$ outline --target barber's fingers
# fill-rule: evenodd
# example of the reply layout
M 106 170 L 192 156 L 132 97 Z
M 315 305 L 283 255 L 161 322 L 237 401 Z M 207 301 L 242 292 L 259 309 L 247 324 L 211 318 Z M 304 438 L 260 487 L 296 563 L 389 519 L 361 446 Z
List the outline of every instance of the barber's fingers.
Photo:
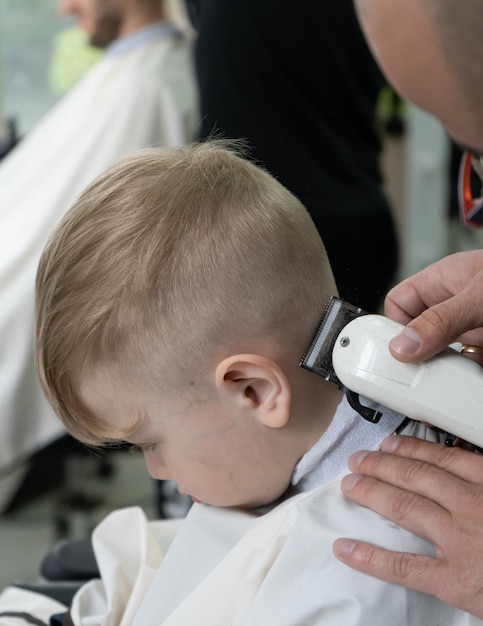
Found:
M 440 563 L 436 559 L 425 556 L 390 551 L 361 541 L 343 538 L 336 540 L 333 546 L 333 552 L 338 559 L 356 570 L 362 571 L 378 578 L 432 595 L 437 595 Z
M 451 514 L 439 503 L 420 495 L 370 477 L 352 474 L 343 478 L 341 485 L 342 494 L 354 502 L 368 508 L 393 521 L 407 530 L 436 544 L 442 537 L 440 530 L 444 533 L 451 524 Z
M 420 555 L 390 551 L 358 540 L 343 538 L 336 540 L 333 546 L 334 555 L 345 564 L 369 575 L 425 593 L 436 596 L 446 603 L 466 611 L 483 620 L 483 592 L 481 550 L 481 524 L 461 528 L 457 526 L 447 533 L 446 541 L 442 549 L 438 550 L 436 558 Z
M 429 540 L 435 548 L 437 558 L 393 552 L 352 539 L 340 539 L 334 545 L 334 553 L 341 561 L 362 572 L 436 596 L 448 603 L 483 619 L 483 559 L 479 559 L 483 552 L 483 456 L 458 448 L 448 448 L 438 444 L 400 436 L 387 438 L 382 445 L 383 451 L 357 453 L 350 458 L 350 469 L 359 473 L 344 477 L 341 490 L 350 499 L 383 515 L 408 530 Z
M 474 329 L 482 325 L 481 307 L 483 302 L 479 302 L 473 297 L 463 292 L 447 300 L 424 310 L 403 329 L 389 344 L 391 354 L 402 361 L 422 361 L 438 353 L 451 343 L 458 340 L 465 340 L 465 333 L 471 329 L 471 336 L 475 336 L 476 345 L 480 345 L 483 340 L 483 331 Z
M 385 516 L 411 531 L 426 538 L 431 536 L 433 542 L 437 542 L 439 536 L 438 531 L 445 532 L 445 527 L 462 514 L 471 516 L 474 512 L 483 520 L 483 487 L 478 477 L 482 472 L 483 460 L 480 455 L 455 448 L 445 448 L 439 445 L 438 450 L 439 458 L 445 469 L 427 461 L 378 452 L 359 452 L 352 456 L 349 462 L 349 469 L 355 473 L 343 478 L 341 488 L 346 497 Z M 463 464 L 466 457 L 472 467 L 477 466 L 473 475 Z M 468 502 L 472 503 L 474 511 L 468 511 Z M 458 476 L 455 472 L 463 474 L 463 477 Z M 452 462 L 451 457 L 457 460 Z
M 436 279 L 433 275 L 432 266 L 404 280 L 391 289 L 386 296 L 384 303 L 384 314 L 398 322 L 405 325 L 415 319 L 431 306 L 447 300 L 454 296 L 454 291 L 447 289 L 442 281 Z
M 465 481 L 483 486 L 483 456 L 458 447 L 449 447 L 438 443 L 430 442 L 413 437 L 400 435 L 387 437 L 381 444 L 381 451 L 395 456 L 422 461 L 444 470 Z M 382 464 L 378 467 L 379 476 L 387 481 L 390 476 L 394 476 L 397 469 L 387 458 L 385 463 L 381 458 Z M 351 464 L 351 469 L 363 474 L 369 467 L 369 462 L 365 464 L 364 468 L 356 463 L 358 459 L 352 459 Z M 409 479 L 414 483 L 415 474 L 411 474 Z M 439 475 L 443 480 L 447 479 L 447 474 Z M 434 493 L 434 487 L 432 483 L 431 488 Z M 411 486 L 406 483 L 405 487 Z M 359 456 L 359 461 L 363 460 Z
M 385 302 L 385 315 L 407 326 L 399 335 L 390 342 L 390 348 L 393 356 L 403 361 L 413 362 L 427 359 L 440 351 L 447 345 L 457 340 L 479 346 L 483 346 L 483 251 L 475 251 L 468 253 L 460 253 L 446 258 L 428 267 L 397 285 L 388 293 Z

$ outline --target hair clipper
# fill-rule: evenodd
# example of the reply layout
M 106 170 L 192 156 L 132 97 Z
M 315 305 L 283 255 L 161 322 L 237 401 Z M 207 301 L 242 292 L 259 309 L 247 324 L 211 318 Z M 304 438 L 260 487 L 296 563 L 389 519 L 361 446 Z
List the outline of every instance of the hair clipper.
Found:
M 362 405 L 359 396 L 363 396 L 415 420 L 422 421 L 483 448 L 483 369 L 476 363 L 449 347 L 439 354 L 424 362 L 411 364 L 398 361 L 390 354 L 388 343 L 404 326 L 381 315 L 368 314 L 360 309 L 333 296 L 330 301 L 310 346 L 299 365 L 337 384 L 346 395 L 351 405 L 367 420 L 377 424 L 382 414 L 379 410 Z

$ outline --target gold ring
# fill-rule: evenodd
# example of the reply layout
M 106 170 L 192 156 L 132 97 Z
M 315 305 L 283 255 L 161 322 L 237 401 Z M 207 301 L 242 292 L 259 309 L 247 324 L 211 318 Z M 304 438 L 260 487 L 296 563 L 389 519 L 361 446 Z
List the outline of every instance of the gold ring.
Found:
M 483 355 L 483 348 L 478 346 L 466 345 L 464 345 L 460 351 L 463 354 L 476 354 Z

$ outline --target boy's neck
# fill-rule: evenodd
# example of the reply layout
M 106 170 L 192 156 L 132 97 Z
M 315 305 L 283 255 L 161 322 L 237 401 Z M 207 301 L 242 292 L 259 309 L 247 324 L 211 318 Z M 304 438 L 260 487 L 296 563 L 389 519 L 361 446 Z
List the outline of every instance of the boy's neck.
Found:
M 297 438 L 298 451 L 301 456 L 307 453 L 326 431 L 334 416 L 337 408 L 343 397 L 343 392 L 334 384 L 326 381 L 322 378 L 306 370 L 300 369 L 293 373 L 291 382 L 292 388 L 292 395 L 291 418 L 295 421 L 294 425 L 295 438 Z

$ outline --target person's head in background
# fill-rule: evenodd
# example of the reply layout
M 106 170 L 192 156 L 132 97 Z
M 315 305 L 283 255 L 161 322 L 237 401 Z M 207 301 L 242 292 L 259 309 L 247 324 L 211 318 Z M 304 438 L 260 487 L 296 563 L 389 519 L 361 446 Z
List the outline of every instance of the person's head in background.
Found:
M 89 37 L 90 44 L 99 48 L 105 48 L 116 39 L 129 34 L 149 24 L 163 19 L 163 5 L 162 0 L 59 0 L 58 9 L 61 14 L 73 15 L 81 28 L 85 30 Z
M 457 142 L 479 153 L 483 153 L 483 38 L 483 0 L 355 0 L 361 23 L 374 54 L 389 81 L 402 96 L 439 118 L 450 134 Z
M 119 161 L 85 190 L 53 235 L 41 258 L 37 281 L 36 338 L 37 364 L 41 383 L 55 411 L 73 435 L 90 446 L 125 440 L 144 451 L 148 470 L 154 478 L 175 480 L 181 492 L 217 506 L 257 506 L 274 501 L 287 490 L 297 461 L 315 444 L 329 424 L 342 394 L 336 386 L 300 368 L 299 361 L 308 346 L 330 296 L 337 292 L 324 246 L 308 212 L 294 196 L 266 172 L 218 142 L 206 142 L 182 148 L 163 148 L 137 152 Z

